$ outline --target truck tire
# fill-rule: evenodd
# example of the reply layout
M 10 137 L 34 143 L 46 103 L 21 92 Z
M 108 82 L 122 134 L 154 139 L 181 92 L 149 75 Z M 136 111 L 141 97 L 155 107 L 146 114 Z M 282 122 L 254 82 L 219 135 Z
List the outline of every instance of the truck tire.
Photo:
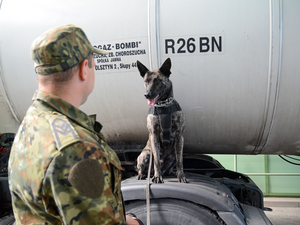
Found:
M 15 221 L 15 219 L 13 214 L 11 214 L 6 216 L 5 216 L 1 218 L 0 219 L 0 225 L 13 225 Z
M 208 225 L 225 225 L 225 223 L 214 213 L 208 209 L 198 205 L 188 202 L 179 200 L 171 199 L 152 199 L 150 207 L 150 221 L 152 225 Z M 133 213 L 146 225 L 147 216 L 146 201 L 134 201 L 126 204 L 126 213 Z

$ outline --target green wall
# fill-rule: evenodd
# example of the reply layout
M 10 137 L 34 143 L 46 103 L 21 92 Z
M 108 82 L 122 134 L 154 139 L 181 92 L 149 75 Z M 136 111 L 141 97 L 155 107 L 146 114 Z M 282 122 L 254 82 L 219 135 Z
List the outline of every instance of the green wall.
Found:
M 219 161 L 226 169 L 243 173 L 249 176 L 258 186 L 261 189 L 265 196 L 272 196 L 295 197 L 300 197 L 300 166 L 294 165 L 287 162 L 282 159 L 276 155 L 214 155 L 210 155 Z M 295 160 L 291 160 L 291 161 L 299 164 L 300 162 Z M 300 160 L 300 157 L 296 156 L 291 157 L 297 158 Z

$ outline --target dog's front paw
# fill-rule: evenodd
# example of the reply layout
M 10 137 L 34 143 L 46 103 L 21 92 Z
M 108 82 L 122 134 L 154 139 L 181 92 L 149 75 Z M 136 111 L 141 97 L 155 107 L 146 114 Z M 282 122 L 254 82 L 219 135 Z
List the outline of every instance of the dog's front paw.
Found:
M 152 182 L 155 183 L 164 183 L 163 178 L 162 180 L 162 176 L 153 176 L 152 178 Z
M 182 174 L 178 174 L 177 177 L 179 182 L 182 183 L 188 183 L 187 178 L 186 180 L 185 174 L 181 173 Z
M 137 175 L 136 179 L 139 180 L 145 179 L 146 177 L 146 176 L 142 174 L 138 174 L 140 175 Z

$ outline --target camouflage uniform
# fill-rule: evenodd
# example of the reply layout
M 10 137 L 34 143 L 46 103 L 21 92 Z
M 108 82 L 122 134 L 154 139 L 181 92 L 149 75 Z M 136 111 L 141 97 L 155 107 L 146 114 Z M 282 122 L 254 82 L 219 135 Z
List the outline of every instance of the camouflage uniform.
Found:
M 18 224 L 125 224 L 124 213 L 120 188 L 121 178 L 120 170 L 122 169 L 118 158 L 114 151 L 109 148 L 101 134 L 94 131 L 94 121 L 81 111 L 70 104 L 53 95 L 38 90 L 33 97 L 34 103 L 29 109 L 18 131 L 13 145 L 9 163 L 9 179 L 15 217 Z M 93 187 L 82 193 L 70 183 L 70 174 L 75 166 L 86 159 L 91 160 L 96 159 L 102 168 L 103 175 L 85 174 L 93 177 L 86 177 L 82 174 L 77 174 L 82 186 L 92 186 L 98 180 L 104 181 L 103 191 L 92 196 L 84 196 L 93 191 Z
M 118 158 L 114 151 L 110 149 L 99 129 L 100 124 L 75 107 L 56 96 L 42 91 L 37 91 L 33 98 L 34 102 L 28 110 L 15 138 L 9 161 L 9 181 L 14 213 L 17 224 L 125 224 L 125 220 L 122 197 L 120 188 L 121 182 L 121 166 Z M 79 64 L 91 54 L 107 54 L 107 52 L 92 47 L 85 34 L 80 28 L 73 25 L 65 25 L 51 29 L 43 34 L 34 41 L 31 50 L 31 56 L 35 63 L 35 71 L 41 76 L 47 76 L 54 73 L 65 71 Z

